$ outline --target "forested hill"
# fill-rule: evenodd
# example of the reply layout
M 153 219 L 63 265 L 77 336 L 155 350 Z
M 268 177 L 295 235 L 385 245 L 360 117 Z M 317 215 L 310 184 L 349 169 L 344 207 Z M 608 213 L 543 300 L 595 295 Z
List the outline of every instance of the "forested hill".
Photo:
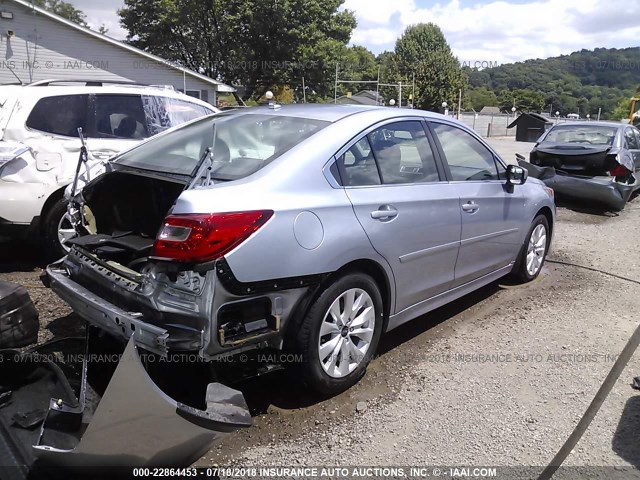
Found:
M 592 51 L 584 50 L 567 55 L 543 59 L 536 59 L 479 70 L 464 68 L 469 77 L 471 102 L 475 92 L 491 90 L 497 95 L 498 104 L 506 107 L 510 99 L 518 96 L 517 91 L 526 90 L 528 94 L 538 93 L 539 97 L 544 96 L 544 104 L 540 110 L 558 110 L 563 114 L 580 111 L 582 115 L 595 112 L 601 107 L 604 113 L 611 113 L 622 98 L 631 96 L 640 85 L 640 47 L 633 48 L 615 49 L 598 48 Z

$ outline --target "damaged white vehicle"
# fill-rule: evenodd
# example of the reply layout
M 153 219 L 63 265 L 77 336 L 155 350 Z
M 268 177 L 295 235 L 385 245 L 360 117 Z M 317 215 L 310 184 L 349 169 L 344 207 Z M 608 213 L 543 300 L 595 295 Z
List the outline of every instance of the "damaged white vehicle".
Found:
M 141 86 L 130 84 L 84 83 L 44 81 L 28 85 L 0 85 L 0 237 L 19 238 L 41 241 L 48 259 L 60 258 L 66 251 L 64 243 L 75 234 L 66 217 L 65 189 L 73 182 L 81 146 L 78 131 L 80 127 L 87 140 L 87 161 L 81 168 L 80 185 L 101 174 L 108 159 L 121 151 L 129 149 L 142 140 L 174 126 L 219 111 L 206 102 L 187 96 L 168 87 Z

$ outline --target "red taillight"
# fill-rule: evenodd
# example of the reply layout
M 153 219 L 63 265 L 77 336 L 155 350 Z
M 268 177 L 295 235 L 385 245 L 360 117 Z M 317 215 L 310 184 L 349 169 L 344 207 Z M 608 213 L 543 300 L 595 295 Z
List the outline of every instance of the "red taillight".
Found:
M 204 262 L 221 257 L 243 242 L 263 225 L 273 215 L 273 211 L 251 211 L 226 213 L 171 215 L 166 218 L 154 244 L 152 256 L 186 262 Z
M 619 164 L 612 168 L 609 172 L 609 174 L 614 177 L 626 177 L 632 172 L 624 166 L 620 164 Z

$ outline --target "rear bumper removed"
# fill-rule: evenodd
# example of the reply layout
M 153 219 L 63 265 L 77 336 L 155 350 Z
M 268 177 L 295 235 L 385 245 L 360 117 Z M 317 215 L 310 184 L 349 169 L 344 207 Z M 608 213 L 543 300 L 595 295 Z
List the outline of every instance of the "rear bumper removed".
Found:
M 198 289 L 170 282 L 167 275 L 150 273 L 140 274 L 135 278 L 126 278 L 110 264 L 99 265 L 96 260 L 74 250 L 62 260 L 48 266 L 42 278 L 44 283 L 71 306 L 76 313 L 91 324 L 125 340 L 132 338 L 138 346 L 165 357 L 173 352 L 196 352 L 203 360 L 214 360 L 255 348 L 282 348 L 287 324 L 295 310 L 320 283 L 320 275 L 251 283 L 241 283 L 237 281 L 224 261 L 217 261 L 215 270 L 209 270 L 198 276 Z
M 0 352 L 0 392 L 11 400 L 0 404 L 0 479 L 11 478 L 21 479 L 36 473 L 48 478 L 48 472 L 71 468 L 89 472 L 92 468 L 158 466 L 184 467 L 191 464 L 206 452 L 214 442 L 229 432 L 251 425 L 251 417 L 242 393 L 218 383 L 209 383 L 197 407 L 184 404 L 165 393 L 150 376 L 142 362 L 149 362 L 131 339 L 121 353 L 107 352 L 100 347 L 102 339 L 97 338 L 97 330 L 91 329 L 86 341 L 86 349 L 79 366 L 79 378 L 70 378 L 72 369 L 65 359 L 77 361 L 78 357 L 64 352 L 48 353 L 46 344 L 37 351 L 24 354 L 8 350 Z M 114 364 L 111 379 L 105 379 L 105 374 Z

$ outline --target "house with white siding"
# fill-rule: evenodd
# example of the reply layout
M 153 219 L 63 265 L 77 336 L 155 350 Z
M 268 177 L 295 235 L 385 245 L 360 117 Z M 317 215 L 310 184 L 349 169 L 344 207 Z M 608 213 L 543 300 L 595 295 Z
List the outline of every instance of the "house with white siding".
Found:
M 65 81 L 93 81 L 132 82 L 150 85 L 169 85 L 180 91 L 216 106 L 218 92 L 234 92 L 235 88 L 104 35 L 35 6 L 26 0 L 0 0 L 0 84 L 19 83 L 25 84 L 52 79 Z

